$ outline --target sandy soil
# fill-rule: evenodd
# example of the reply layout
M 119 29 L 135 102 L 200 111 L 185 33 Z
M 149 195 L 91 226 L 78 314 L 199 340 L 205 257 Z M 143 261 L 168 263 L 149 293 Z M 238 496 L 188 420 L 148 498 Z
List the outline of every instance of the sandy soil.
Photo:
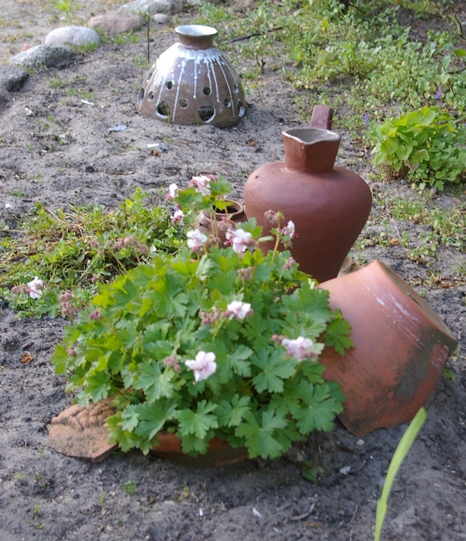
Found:
M 61 456 L 46 446 L 49 420 L 71 404 L 73 398 L 64 393 L 65 381 L 54 374 L 49 358 L 64 329 L 60 319 L 22 320 L 4 305 L 0 315 L 0 540 L 5 541 L 122 541 L 214 540 L 218 541 L 297 540 L 365 541 L 372 538 L 376 503 L 390 459 L 406 426 L 379 430 L 360 440 L 337 423 L 334 433 L 318 434 L 297 446 L 289 457 L 271 461 L 253 460 L 217 469 L 187 466 L 133 453 L 116 452 L 99 465 Z M 140 186 L 156 200 L 171 182 L 187 183 L 191 176 L 202 172 L 222 173 L 233 183 L 238 200 L 247 176 L 262 163 L 284 159 L 280 131 L 302 124 L 294 103 L 296 93 L 277 72 L 266 69 L 253 88 L 247 87 L 248 115 L 236 129 L 222 130 L 207 126 L 172 126 L 141 117 L 134 106 L 144 70 L 138 67 L 137 55 L 145 55 L 144 43 L 123 45 L 105 44 L 65 69 L 33 73 L 0 113 L 0 218 L 13 226 L 39 201 L 53 209 L 72 204 L 97 202 L 112 208 Z M 442 316 L 459 339 L 462 350 L 447 364 L 457 379 L 443 379 L 427 407 L 429 418 L 401 469 L 391 499 L 383 538 L 389 540 L 458 541 L 466 538 L 466 357 L 466 287 L 463 281 L 452 281 L 452 287 L 420 287 L 435 311 Z M 4 19 L 12 23 L 1 29 L 0 58 L 5 62 L 25 44 L 37 45 L 48 31 L 60 24 L 39 1 L 36 10 L 26 9 L 30 2 L 5 1 Z M 407 184 L 381 184 L 370 180 L 370 156 L 358 147 L 339 122 L 337 110 L 334 128 L 343 134 L 338 163 L 362 174 L 375 193 L 390 190 L 409 198 Z M 414 286 L 427 276 L 427 269 L 405 258 L 400 245 L 367 248 L 357 256 L 369 262 L 380 258 Z M 437 273 L 452 277 L 465 255 L 442 248 Z M 171 28 L 158 27 L 153 33 L 151 52 L 153 59 L 175 41 Z M 303 478 L 298 460 L 313 461 L 321 470 L 321 484 L 313 484 Z M 380 227 L 384 208 L 374 203 L 372 218 L 363 235 L 368 237 Z M 228 56 L 240 73 L 249 67 L 238 48 Z M 437 198 L 437 205 L 454 206 L 465 200 L 465 195 Z M 150 143 L 160 143 L 164 149 L 156 157 L 146 149 Z M 35 359 L 27 365 L 20 361 L 27 350 Z M 121 124 L 128 126 L 123 132 L 108 132 L 108 128 Z M 94 14 L 105 10 L 98 2 L 92 2 Z M 93 106 L 82 101 L 83 92 L 89 93 Z M 188 13 L 181 18 L 189 23 Z

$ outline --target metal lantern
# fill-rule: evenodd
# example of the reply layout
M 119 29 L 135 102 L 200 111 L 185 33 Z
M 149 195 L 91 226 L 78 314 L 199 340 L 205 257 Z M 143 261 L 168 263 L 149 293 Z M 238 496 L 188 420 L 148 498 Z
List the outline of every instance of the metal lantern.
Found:
M 201 25 L 185 25 L 175 28 L 179 41 L 166 50 L 156 61 L 148 72 L 142 83 L 137 102 L 138 111 L 143 115 L 174 124 L 211 124 L 218 127 L 226 127 L 238 124 L 245 115 L 246 105 L 242 84 L 234 69 L 219 49 L 213 46 L 213 41 L 218 31 L 212 27 Z

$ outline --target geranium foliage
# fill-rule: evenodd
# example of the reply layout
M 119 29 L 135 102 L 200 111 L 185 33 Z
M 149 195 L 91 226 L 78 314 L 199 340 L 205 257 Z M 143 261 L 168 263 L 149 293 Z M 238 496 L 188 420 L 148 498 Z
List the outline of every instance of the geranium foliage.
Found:
M 278 457 L 294 443 L 314 430 L 331 430 L 334 416 L 341 411 L 344 398 L 339 385 L 323 380 L 324 367 L 317 361 L 326 343 L 341 352 L 352 345 L 349 339 L 350 327 L 339 312 L 329 309 L 327 291 L 320 289 L 311 277 L 299 271 L 289 252 L 270 251 L 267 255 L 252 247 L 235 251 L 233 246 L 214 246 L 199 253 L 185 248 L 176 254 L 160 254 L 101 288 L 100 292 L 67 330 L 63 344 L 57 347 L 52 359 L 57 372 L 69 376 L 68 390 L 77 392 L 79 402 L 85 405 L 113 395 L 117 412 L 106 421 L 113 441 L 125 451 L 136 447 L 147 453 L 157 442 L 159 432 L 175 433 L 181 440 L 184 452 L 192 454 L 205 453 L 213 436 L 225 439 L 233 446 L 246 446 L 251 457 Z M 253 221 L 238 226 L 257 243 L 261 232 Z

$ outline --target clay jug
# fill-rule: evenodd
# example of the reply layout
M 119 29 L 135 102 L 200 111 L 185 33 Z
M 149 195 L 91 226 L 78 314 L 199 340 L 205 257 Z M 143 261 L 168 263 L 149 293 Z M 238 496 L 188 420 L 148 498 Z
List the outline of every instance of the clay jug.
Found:
M 334 166 L 340 142 L 340 135 L 321 126 L 331 127 L 332 111 L 329 107 L 315 106 L 310 128 L 296 128 L 287 130 L 282 133 L 284 143 L 285 161 L 263 165 L 249 176 L 244 188 L 244 202 L 248 219 L 254 217 L 263 228 L 263 236 L 268 235 L 271 227 L 264 214 L 269 210 L 280 211 L 284 214 L 284 226 L 290 220 L 295 223 L 296 235 L 292 242 L 291 253 L 302 271 L 310 274 L 320 282 L 336 277 L 348 253 L 364 226 L 370 212 L 372 199 L 369 187 L 361 177 L 346 169 Z M 263 252 L 273 248 L 273 241 L 260 245 Z
M 350 431 L 361 436 L 381 427 L 391 427 L 411 420 L 420 408 L 424 406 L 436 387 L 447 359 L 455 349 L 457 340 L 444 322 L 427 303 L 395 272 L 379 261 L 375 261 L 357 271 L 320 284 L 320 288 L 330 291 L 330 307 L 341 310 L 344 318 L 351 323 L 354 347 L 341 356 L 331 348 L 325 348 L 319 360 L 326 368 L 323 378 L 339 382 L 346 397 L 343 412 L 338 417 Z

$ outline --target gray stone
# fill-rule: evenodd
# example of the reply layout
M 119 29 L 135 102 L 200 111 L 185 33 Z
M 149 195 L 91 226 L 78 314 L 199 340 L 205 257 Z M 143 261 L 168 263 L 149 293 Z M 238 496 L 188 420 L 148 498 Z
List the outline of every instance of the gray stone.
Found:
M 48 33 L 45 39 L 45 44 L 51 46 L 64 46 L 68 45 L 73 46 L 80 47 L 100 44 L 101 40 L 100 36 L 94 29 L 82 26 L 66 26 L 57 28 Z
M 107 14 L 105 15 L 99 15 L 91 18 L 88 22 L 88 26 L 91 28 L 96 28 L 109 35 L 115 35 L 126 32 L 139 29 L 144 23 L 144 18 L 139 15 L 129 15 Z
M 162 13 L 170 15 L 178 13 L 182 11 L 184 3 L 183 0 L 135 0 L 127 4 L 122 5 L 117 11 L 117 13 L 128 14 L 141 14 L 139 15 L 158 13 Z
M 19 53 L 11 58 L 10 57 L 9 64 L 22 67 L 26 69 L 36 69 L 56 67 L 64 67 L 72 62 L 72 61 L 76 55 L 70 47 L 59 47 L 44 45 L 37 45 Z
M 2 86 L 8 91 L 19 89 L 22 85 L 28 76 L 28 73 L 22 69 L 18 67 L 12 66 L 0 66 L 0 86 Z
M 166 24 L 170 22 L 171 21 L 171 17 L 169 15 L 162 13 L 157 13 L 153 15 L 152 19 L 155 23 L 160 24 Z
M 0 84 L 0 105 L 2 105 L 6 103 L 10 100 L 10 95 L 8 91 L 4 86 Z

